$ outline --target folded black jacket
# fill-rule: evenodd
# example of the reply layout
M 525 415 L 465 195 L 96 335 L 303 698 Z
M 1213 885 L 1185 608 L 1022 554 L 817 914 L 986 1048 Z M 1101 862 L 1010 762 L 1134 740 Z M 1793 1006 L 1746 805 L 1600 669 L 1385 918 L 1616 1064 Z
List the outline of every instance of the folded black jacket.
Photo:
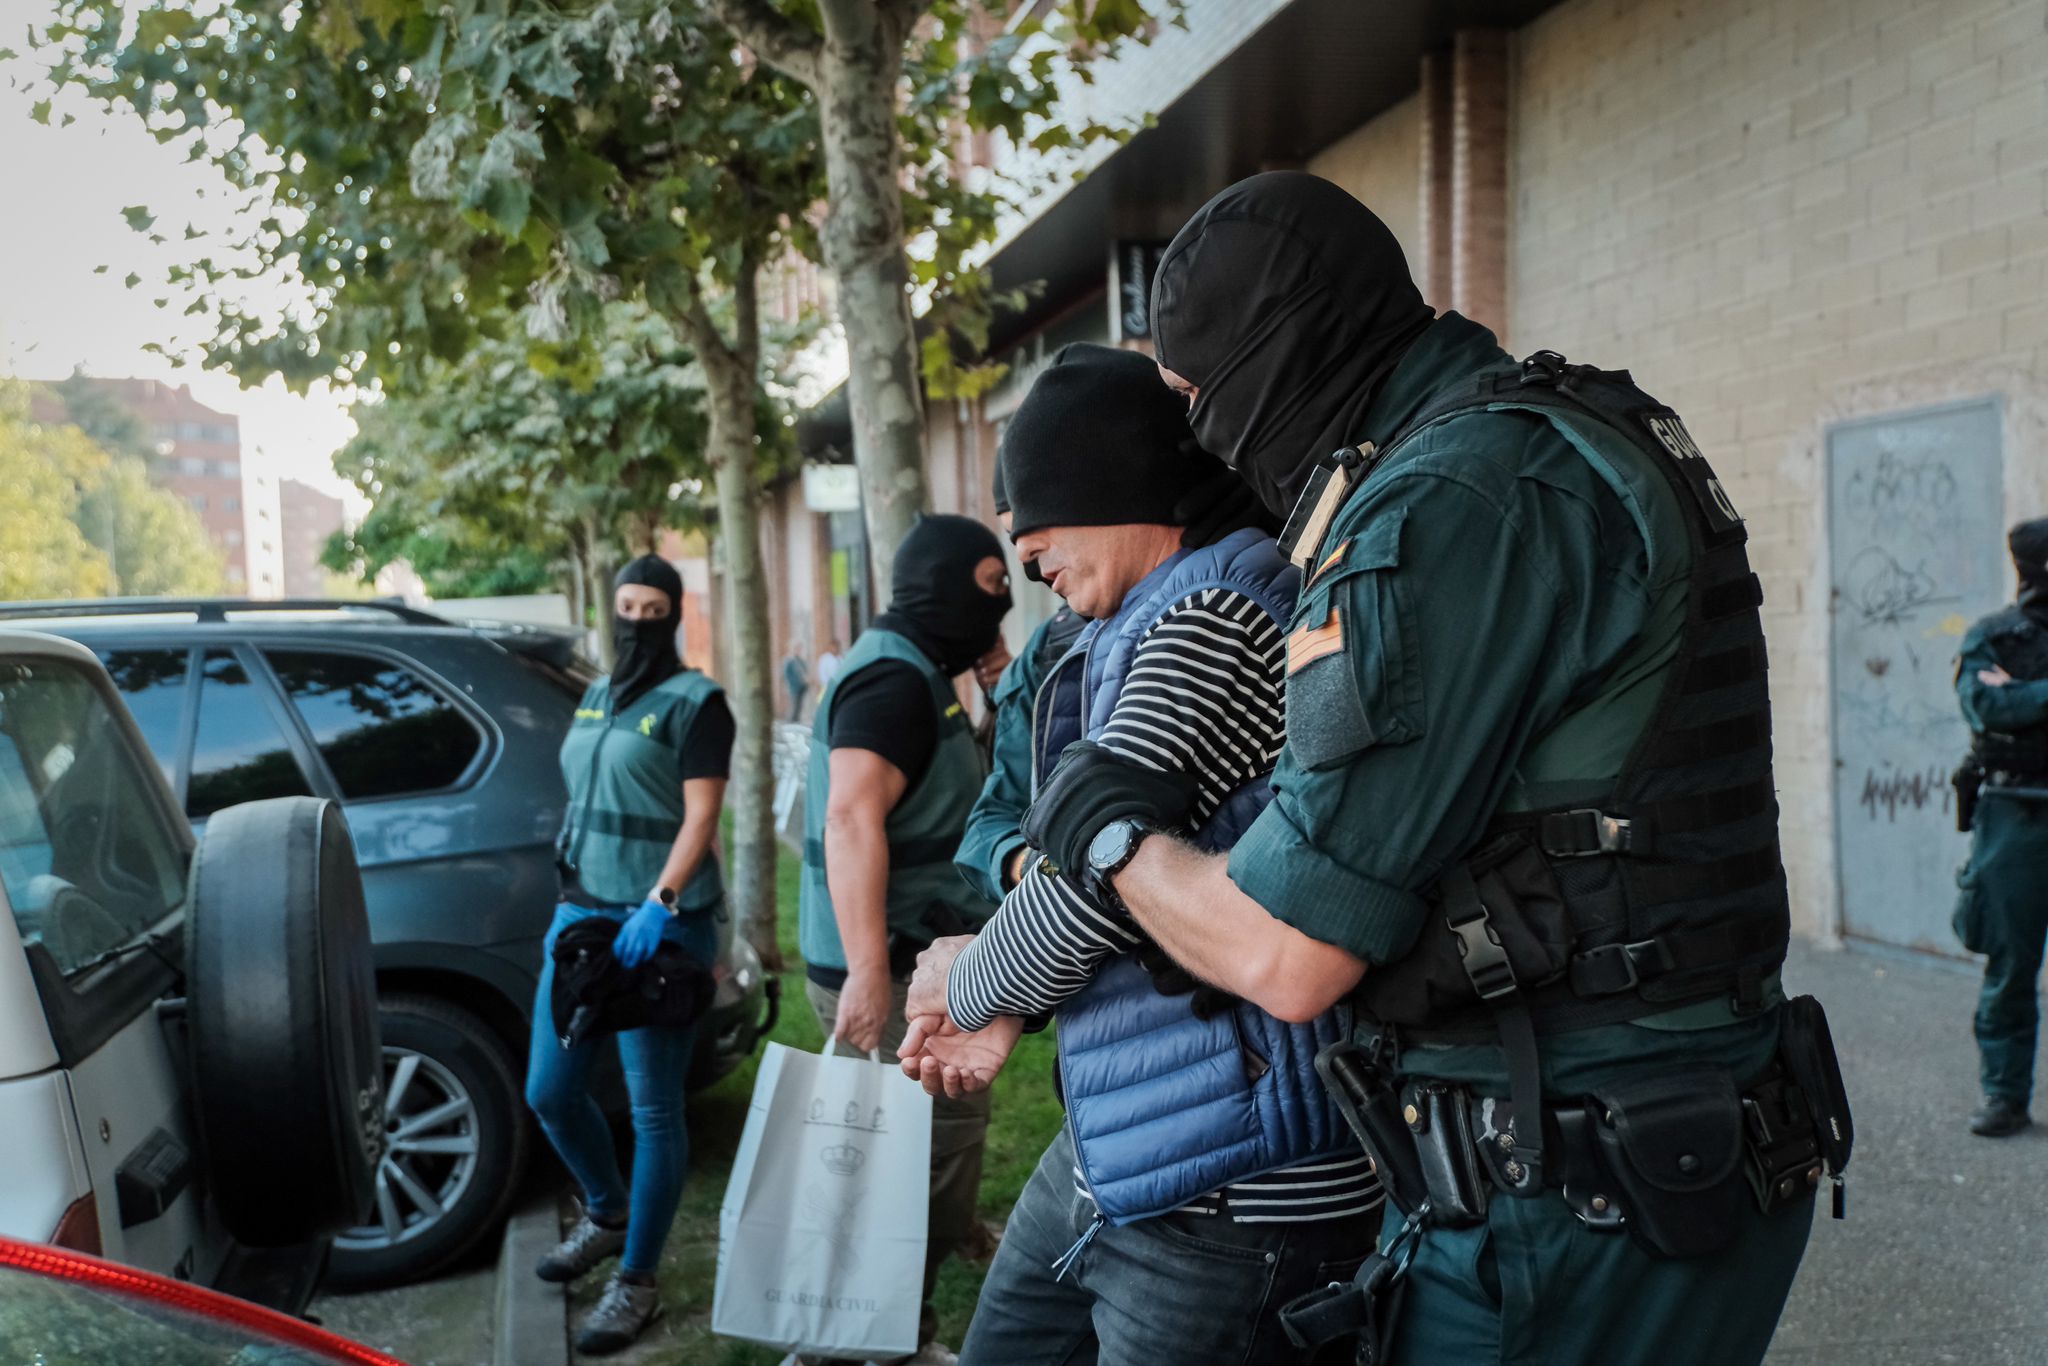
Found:
M 684 1026 L 694 1023 L 711 1005 L 717 985 L 709 967 L 666 939 L 659 943 L 652 958 L 633 969 L 624 968 L 611 949 L 621 923 L 609 917 L 594 916 L 565 927 L 557 937 L 553 949 L 554 976 L 550 1004 L 556 1035 L 565 1050 L 603 1033 L 654 1026 Z

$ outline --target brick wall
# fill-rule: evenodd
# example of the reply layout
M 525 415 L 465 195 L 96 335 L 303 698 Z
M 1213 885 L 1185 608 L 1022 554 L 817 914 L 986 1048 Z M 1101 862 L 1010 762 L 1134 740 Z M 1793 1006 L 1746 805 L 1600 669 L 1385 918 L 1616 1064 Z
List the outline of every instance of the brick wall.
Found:
M 1827 935 L 1838 913 L 1834 854 L 1824 429 L 1834 421 L 1968 396 L 2003 393 L 2006 521 L 2042 512 L 2048 489 L 2048 65 L 2048 4 L 2040 0 L 1574 0 L 1516 34 L 1513 46 L 1508 314 L 1511 350 L 1551 346 L 1577 358 L 1631 367 L 1644 385 L 1681 409 L 1746 515 L 1767 598 L 1787 860 L 1800 928 Z
M 1397 237 L 1419 282 L 1425 275 L 1421 165 L 1423 106 L 1419 95 L 1399 103 L 1313 157 L 1304 169 L 1340 185 L 1374 211 Z

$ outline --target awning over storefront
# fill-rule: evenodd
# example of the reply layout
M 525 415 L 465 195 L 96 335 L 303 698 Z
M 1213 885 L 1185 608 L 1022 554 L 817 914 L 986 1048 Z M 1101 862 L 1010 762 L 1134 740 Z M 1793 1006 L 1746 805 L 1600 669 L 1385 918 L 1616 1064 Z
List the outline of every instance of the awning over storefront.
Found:
M 1118 240 L 1164 240 L 1216 190 L 1255 171 L 1299 164 L 1417 90 L 1421 55 L 1447 45 L 1460 27 L 1521 27 L 1557 0 L 1295 0 L 1202 77 L 1192 89 L 1160 114 L 1156 126 L 1139 134 L 1005 244 L 990 262 L 999 291 L 1042 282 L 1042 288 L 1027 311 L 999 318 L 991 342 L 992 355 L 1101 285 L 1111 243 Z

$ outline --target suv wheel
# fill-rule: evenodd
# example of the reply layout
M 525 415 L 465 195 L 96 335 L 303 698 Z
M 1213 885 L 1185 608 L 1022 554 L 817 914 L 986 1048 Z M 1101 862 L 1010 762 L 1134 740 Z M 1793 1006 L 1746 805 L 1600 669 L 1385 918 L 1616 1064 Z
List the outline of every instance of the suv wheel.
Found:
M 387 1150 L 375 1174 L 375 1201 L 369 1222 L 336 1235 L 327 1276 L 329 1286 L 345 1289 L 419 1280 L 434 1274 L 462 1256 L 501 1222 L 516 1192 L 527 1150 L 527 1127 L 512 1063 L 494 1032 L 472 1013 L 429 997 L 395 994 L 380 1001 L 385 1077 Z

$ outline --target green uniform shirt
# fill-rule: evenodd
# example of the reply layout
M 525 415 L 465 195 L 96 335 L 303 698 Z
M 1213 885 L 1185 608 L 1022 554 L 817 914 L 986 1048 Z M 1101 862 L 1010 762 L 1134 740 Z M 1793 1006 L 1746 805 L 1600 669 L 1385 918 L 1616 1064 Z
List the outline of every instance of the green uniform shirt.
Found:
M 983 898 L 999 904 L 1005 895 L 1004 868 L 1016 851 L 1026 846 L 1019 827 L 1032 795 L 1032 737 L 1034 701 L 1046 674 L 1045 640 L 1059 620 L 1055 615 L 1039 625 L 1018 656 L 1004 672 L 992 697 L 996 716 L 991 755 L 991 771 L 972 810 L 954 864 Z
M 569 796 L 560 848 L 583 889 L 598 900 L 637 906 L 659 878 L 681 826 L 685 808 L 682 784 L 684 745 L 700 707 L 723 691 L 702 673 L 685 669 L 647 691 L 615 714 L 610 701 L 611 679 L 602 677 L 587 688 L 559 754 Z M 677 907 L 695 911 L 719 904 L 724 893 L 716 851 L 708 848 L 693 877 L 680 891 Z
M 1231 878 L 1278 919 L 1375 965 L 1397 961 L 1413 947 L 1429 913 L 1422 893 L 1473 847 L 1495 812 L 1594 799 L 1607 793 L 1650 716 L 1680 643 L 1691 553 L 1676 498 L 1624 502 L 1583 449 L 1536 415 L 1481 411 L 1451 417 L 1408 440 L 1340 510 L 1305 581 L 1290 632 L 1286 746 L 1274 776 L 1276 798 L 1230 853 Z M 1692 1056 L 1730 1050 L 1760 1065 L 1776 1035 L 1775 1017 L 1734 1024 L 1726 1007 L 1715 1002 L 1629 1025 L 1590 1030 L 1545 1045 L 1546 1079 L 1562 1086 L 1588 1065 L 1675 1048 Z M 1448 313 L 1420 337 L 1375 398 L 1358 438 L 1385 442 L 1438 393 L 1510 361 L 1487 329 Z M 1505 1081 L 1497 1047 L 1433 1050 L 1427 1074 L 1455 1080 Z M 1714 1034 L 1683 1043 L 1689 1030 Z

